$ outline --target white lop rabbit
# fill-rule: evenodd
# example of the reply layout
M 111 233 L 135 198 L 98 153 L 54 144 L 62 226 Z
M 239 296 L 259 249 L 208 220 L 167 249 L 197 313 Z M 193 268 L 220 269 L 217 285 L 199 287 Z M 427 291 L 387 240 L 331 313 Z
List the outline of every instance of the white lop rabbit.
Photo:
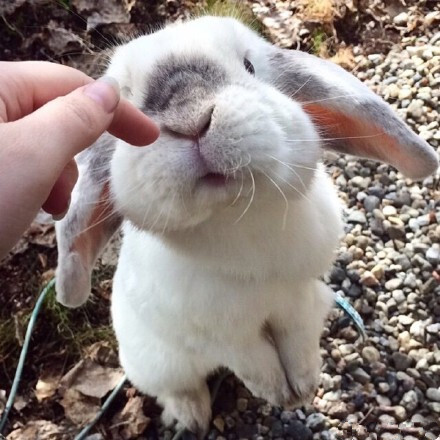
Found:
M 333 302 L 333 292 L 318 279 L 329 267 L 341 233 L 340 207 L 335 190 L 319 162 L 323 148 L 386 161 L 411 178 L 421 178 L 435 171 L 439 162 L 433 149 L 397 118 L 392 109 L 353 76 L 332 63 L 298 51 L 278 49 L 233 18 L 205 17 L 169 26 L 153 34 L 138 38 L 116 49 L 107 73 L 119 81 L 125 97 L 160 124 L 161 135 L 153 145 L 138 149 L 107 135 L 78 157 L 80 176 L 67 217 L 57 225 L 59 256 L 56 291 L 60 302 L 73 307 L 83 304 L 90 292 L 90 276 L 95 260 L 115 231 L 123 224 L 123 242 L 113 286 L 112 309 L 113 322 L 119 344 L 121 363 L 132 383 L 143 392 L 157 397 L 164 408 L 163 421 L 170 423 L 176 420 L 191 430 L 202 433 L 208 429 L 211 413 L 206 377 L 223 365 L 233 371 L 253 394 L 279 406 L 299 405 L 310 399 L 316 388 L 320 367 L 319 341 L 325 317 Z

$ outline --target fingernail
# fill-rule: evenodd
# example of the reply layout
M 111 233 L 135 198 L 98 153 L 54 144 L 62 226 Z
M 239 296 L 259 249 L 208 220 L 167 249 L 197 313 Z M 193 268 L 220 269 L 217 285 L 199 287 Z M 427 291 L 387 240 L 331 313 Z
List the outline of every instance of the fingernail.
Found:
M 112 113 L 116 108 L 119 102 L 120 96 L 120 90 L 118 82 L 113 78 L 108 76 L 104 76 L 93 82 L 84 87 L 83 93 L 90 98 L 100 105 L 107 113 Z

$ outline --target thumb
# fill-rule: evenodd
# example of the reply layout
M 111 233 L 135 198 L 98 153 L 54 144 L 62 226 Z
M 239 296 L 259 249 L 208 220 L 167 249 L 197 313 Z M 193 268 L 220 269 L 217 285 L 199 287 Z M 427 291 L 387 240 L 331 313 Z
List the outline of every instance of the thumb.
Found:
M 120 98 L 119 85 L 115 79 L 108 77 L 103 77 L 98 80 L 79 88 L 68 94 L 50 101 L 31 114 L 10 124 L 16 133 L 16 139 L 25 149 L 33 149 L 31 156 L 41 155 L 46 161 L 49 157 L 54 172 L 60 172 L 66 165 L 72 157 L 95 142 L 111 123 Z M 23 146 L 22 141 L 26 141 Z

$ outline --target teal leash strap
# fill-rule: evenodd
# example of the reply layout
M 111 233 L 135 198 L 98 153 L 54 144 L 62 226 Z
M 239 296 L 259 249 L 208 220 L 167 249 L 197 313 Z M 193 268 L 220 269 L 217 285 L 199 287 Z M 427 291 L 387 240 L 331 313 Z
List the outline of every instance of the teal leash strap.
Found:
M 84 427 L 81 431 L 73 440 L 84 440 L 90 431 L 95 425 L 99 420 L 108 408 L 114 399 L 121 390 L 127 381 L 126 375 L 124 375 L 118 384 L 113 390 L 103 404 L 101 408 L 97 414 L 91 422 Z
M 17 367 L 10 393 L 2 416 L 0 422 L 0 440 L 4 439 L 3 433 L 10 411 L 13 406 L 18 388 L 27 354 L 32 333 L 35 323 L 41 307 L 47 294 L 55 284 L 55 279 L 52 279 L 46 286 L 41 293 L 37 301 L 28 324 L 24 342 Z
M 0 440 L 7 440 L 3 433 L 10 412 L 13 406 L 17 392 L 28 350 L 31 337 L 39 312 L 46 296 L 53 287 L 55 283 L 54 277 L 46 286 L 41 293 L 37 301 L 28 324 L 24 342 L 11 389 L 4 411 L 0 420 Z M 91 422 L 84 427 L 80 433 L 76 436 L 74 440 L 83 440 L 97 422 L 108 408 L 114 399 L 123 387 L 128 378 L 124 375 L 121 380 L 105 401 L 98 413 Z
M 338 307 L 343 310 L 346 315 L 350 317 L 362 338 L 363 342 L 367 341 L 367 335 L 362 317 L 359 314 L 349 302 L 343 297 L 339 294 L 335 294 L 335 300 Z

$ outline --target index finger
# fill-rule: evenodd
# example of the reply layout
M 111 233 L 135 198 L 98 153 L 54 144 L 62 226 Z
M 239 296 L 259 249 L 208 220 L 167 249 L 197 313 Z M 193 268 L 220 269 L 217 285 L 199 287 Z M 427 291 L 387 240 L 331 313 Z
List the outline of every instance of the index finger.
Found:
M 0 88 L 5 90 L 0 95 L 3 105 L 0 101 L 0 122 L 11 122 L 29 114 L 57 97 L 66 95 L 76 89 L 95 80 L 82 72 L 68 66 L 42 61 L 26 61 L 24 62 L 0 62 Z M 112 123 L 108 130 L 113 135 L 133 145 L 141 146 L 149 144 L 157 138 L 158 128 L 146 115 L 126 100 L 122 98 L 116 110 Z

